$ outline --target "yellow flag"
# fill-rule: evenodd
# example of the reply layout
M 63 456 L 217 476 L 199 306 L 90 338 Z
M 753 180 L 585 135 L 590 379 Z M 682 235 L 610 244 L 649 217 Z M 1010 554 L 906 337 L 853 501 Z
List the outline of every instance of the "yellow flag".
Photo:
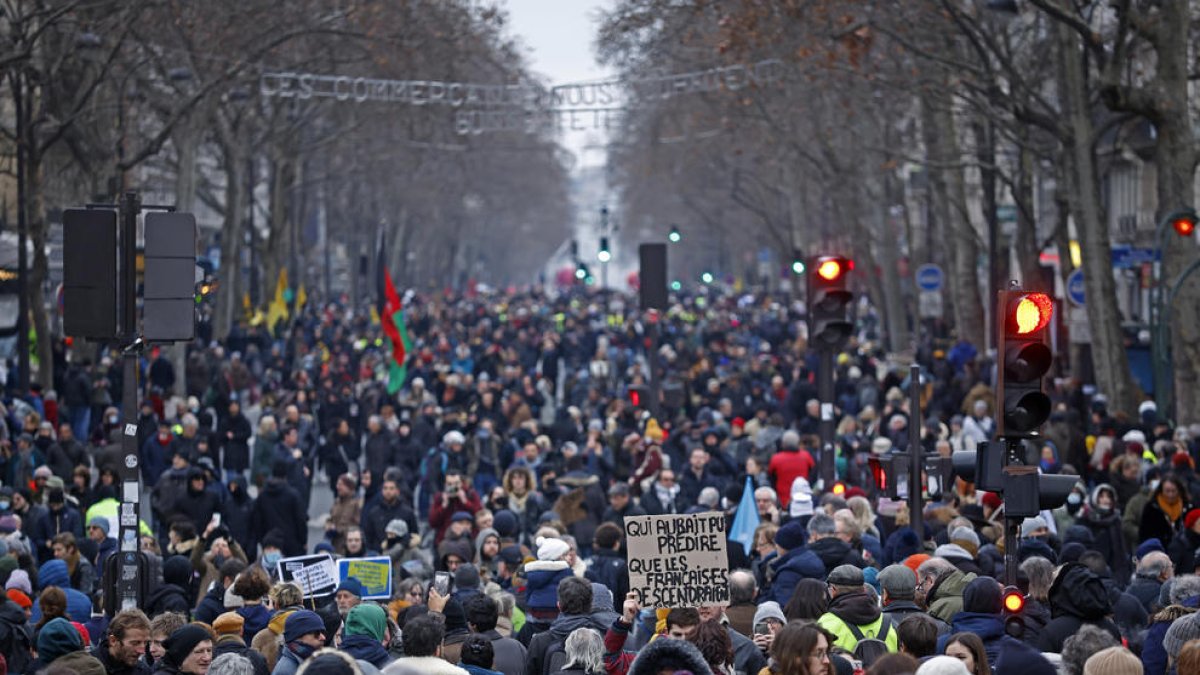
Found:
M 296 295 L 295 305 L 298 310 L 304 307 L 307 302 L 307 296 L 305 286 L 302 284 L 299 288 Z
M 288 286 L 287 272 L 286 268 L 281 268 L 279 274 L 275 290 L 274 297 L 268 308 L 267 319 L 267 326 L 269 330 L 274 331 L 276 325 L 279 320 L 288 318 L 288 309 L 286 301 L 284 297 L 285 290 Z

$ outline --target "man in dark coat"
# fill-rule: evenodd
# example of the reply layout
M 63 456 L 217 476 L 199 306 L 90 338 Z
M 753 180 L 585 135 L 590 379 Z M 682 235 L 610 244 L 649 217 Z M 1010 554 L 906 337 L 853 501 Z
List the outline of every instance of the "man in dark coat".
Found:
M 609 506 L 603 514 L 601 521 L 615 523 L 624 533 L 625 529 L 625 517 L 632 516 L 642 516 L 647 515 L 646 511 L 632 500 L 630 486 L 626 483 L 617 483 L 608 489 Z
M 614 596 L 624 599 L 629 590 L 629 577 L 625 556 L 620 552 L 623 539 L 622 531 L 615 524 L 605 522 L 595 530 L 594 539 L 593 554 L 589 561 L 586 576 L 589 580 L 606 586 Z
M 65 497 L 61 488 L 51 488 L 48 493 L 47 502 L 48 509 L 37 521 L 30 536 L 34 545 L 38 547 L 38 559 L 44 561 L 53 558 L 51 540 L 58 535 L 67 532 L 73 533 L 77 540 L 82 538 L 83 530 L 81 517 L 78 511 L 65 503 Z
M 389 477 L 383 480 L 379 497 L 376 501 L 364 509 L 361 524 L 364 540 L 368 549 L 377 549 L 386 538 L 386 527 L 389 522 L 396 519 L 403 520 L 408 526 L 410 532 L 420 532 L 414 512 L 402 498 L 397 479 Z
M 163 564 L 163 584 L 152 589 L 145 601 L 146 613 L 152 618 L 165 612 L 177 612 L 189 617 L 192 604 L 188 592 L 191 584 L 192 566 L 188 559 L 177 554 L 166 559 Z
M 816 554 L 806 548 L 806 530 L 800 520 L 792 520 L 779 529 L 775 538 L 777 556 L 769 563 L 773 573 L 769 589 L 764 595 L 766 599 L 773 600 L 783 606 L 790 600 L 799 581 L 808 578 L 824 581 L 827 575 L 824 563 Z
M 369 472 L 373 482 L 382 480 L 385 473 L 388 468 L 397 464 L 395 438 L 392 432 L 383 425 L 382 420 L 378 415 L 373 415 L 368 418 L 367 429 L 367 435 L 364 442 L 365 470 Z
M 1101 579 L 1084 565 L 1072 562 L 1062 566 L 1052 585 L 1048 595 L 1051 607 L 1052 620 L 1048 623 L 1039 636 L 1037 648 L 1044 652 L 1060 653 L 1065 640 L 1076 633 L 1082 625 L 1089 624 L 1103 628 L 1120 641 L 1121 636 L 1115 624 L 1107 618 L 1112 612 L 1112 603 Z
M 834 518 L 823 513 L 816 513 L 809 521 L 807 525 L 810 541 L 807 548 L 818 557 L 825 566 L 827 575 L 840 565 L 847 564 L 862 568 L 866 565 L 861 556 L 843 539 Z
M 189 469 L 186 495 L 176 500 L 171 520 L 176 516 L 181 516 L 187 518 L 199 533 L 204 533 L 213 516 L 218 510 L 220 505 L 218 496 L 211 491 L 207 490 L 207 481 L 204 471 L 196 466 Z
M 251 535 L 255 541 L 260 541 L 271 529 L 278 529 L 283 535 L 284 540 L 282 550 L 285 557 L 304 554 L 307 537 L 307 519 L 300 498 L 287 482 L 288 464 L 284 461 L 276 461 L 272 466 L 272 475 L 255 501 L 251 514 Z
M 233 400 L 228 407 L 228 414 L 221 419 L 217 433 L 217 440 L 223 451 L 222 463 L 227 480 L 235 474 L 243 474 L 250 466 L 249 440 L 252 434 L 251 426 L 248 420 L 241 412 L 239 402 Z

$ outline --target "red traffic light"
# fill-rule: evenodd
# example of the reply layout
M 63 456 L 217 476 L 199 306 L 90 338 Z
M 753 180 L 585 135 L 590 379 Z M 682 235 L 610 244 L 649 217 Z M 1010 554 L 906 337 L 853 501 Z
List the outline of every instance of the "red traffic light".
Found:
M 1196 226 L 1196 217 L 1191 215 L 1185 215 L 1174 219 L 1172 223 L 1172 227 L 1179 236 L 1184 237 L 1189 237 L 1194 234 Z
M 846 486 L 843 482 L 839 481 L 834 483 L 831 490 L 834 495 L 841 496 L 845 494 L 846 490 Z
M 1018 336 L 1032 336 L 1046 327 L 1049 323 L 1053 314 L 1053 301 L 1046 293 L 1028 293 L 1013 296 L 1008 303 L 1006 322 L 1006 331 L 1009 335 Z
M 1017 589 L 1010 587 L 1005 591 L 1003 598 L 1003 606 L 1006 611 L 1014 614 L 1019 613 L 1023 610 L 1025 603 L 1025 596 Z
M 630 403 L 635 407 L 641 407 L 641 396 L 640 391 L 634 389 L 629 390 Z
M 817 275 L 823 279 L 830 282 L 835 281 L 842 276 L 845 271 L 852 269 L 852 265 L 843 266 L 843 261 L 831 258 L 820 261 L 816 269 Z

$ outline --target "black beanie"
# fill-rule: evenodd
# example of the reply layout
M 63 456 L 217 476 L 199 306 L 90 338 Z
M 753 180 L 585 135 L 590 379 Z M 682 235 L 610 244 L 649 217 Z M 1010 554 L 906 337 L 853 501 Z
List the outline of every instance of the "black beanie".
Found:
M 191 583 L 193 570 L 189 559 L 180 555 L 175 555 L 166 559 L 163 564 L 163 579 L 165 583 L 172 584 L 182 587 L 186 590 Z
M 977 577 L 968 584 L 962 593 L 963 611 L 984 614 L 1000 614 L 1002 607 L 1002 591 L 997 581 L 990 577 Z
M 166 651 L 164 658 L 171 664 L 177 667 L 181 666 L 198 644 L 203 641 L 212 639 L 208 630 L 198 624 L 187 624 L 175 630 L 163 644 Z

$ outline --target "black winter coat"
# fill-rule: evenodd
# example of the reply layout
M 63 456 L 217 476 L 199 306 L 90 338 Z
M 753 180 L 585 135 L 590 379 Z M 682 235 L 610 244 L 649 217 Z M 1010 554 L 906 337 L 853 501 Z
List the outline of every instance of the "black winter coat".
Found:
M 306 548 L 307 534 L 307 520 L 300 497 L 283 479 L 270 479 L 255 501 L 251 516 L 251 534 L 255 541 L 260 541 L 271 529 L 278 529 L 283 533 L 285 544 L 283 551 L 284 556 L 294 556 L 303 554 Z
M 187 599 L 187 591 L 176 584 L 164 584 L 153 589 L 145 602 L 145 612 L 151 618 L 166 612 L 177 612 L 189 617 L 191 608 Z
M 624 555 L 616 551 L 599 549 L 594 549 L 593 556 L 588 564 L 586 575 L 588 580 L 605 586 L 613 593 L 614 604 L 618 598 L 623 602 L 629 590 L 629 577 L 627 565 Z
M 192 523 L 198 533 L 203 533 L 214 514 L 220 509 L 220 499 L 216 494 L 206 489 L 198 491 L 191 490 L 190 480 L 186 493 L 175 501 L 173 512 L 172 516 L 182 516 Z
M 225 416 L 218 425 L 217 436 L 218 440 L 224 452 L 223 457 L 223 464 L 226 470 L 238 472 L 242 472 L 248 469 L 250 465 L 250 459 L 249 440 L 252 435 L 251 427 L 246 417 L 239 412 L 236 416 Z
M 1177 574 L 1192 574 L 1197 566 L 1195 552 L 1200 546 L 1200 534 L 1184 529 L 1173 538 L 1168 545 L 1168 554 L 1174 564 L 1174 568 Z
M 364 462 L 366 470 L 371 472 L 372 484 L 382 485 L 384 473 L 388 468 L 396 464 L 396 448 L 395 435 L 385 429 L 379 433 L 367 435 L 364 446 L 365 454 Z
M 1114 579 L 1128 580 L 1132 573 L 1131 560 L 1122 531 L 1122 521 L 1119 512 L 1112 511 L 1104 515 L 1086 506 L 1077 518 L 1076 523 L 1085 527 L 1093 534 L 1094 542 L 1089 548 L 1103 554 L 1108 563 Z
M 811 542 L 807 545 L 808 550 L 817 555 L 825 566 L 826 570 L 826 577 L 836 567 L 843 564 L 849 564 L 861 568 L 865 567 L 866 563 L 858 553 L 851 548 L 849 544 L 834 536 L 830 536 Z
M 1157 494 L 1152 493 L 1151 497 L 1144 508 L 1138 532 L 1138 539 L 1139 543 L 1151 538 L 1158 538 L 1162 543 L 1170 542 L 1179 531 L 1183 529 L 1183 514 L 1187 513 L 1190 508 L 1186 503 L 1183 507 L 1180 518 L 1173 522 L 1171 520 L 1157 503 Z
M 1049 591 L 1052 618 L 1041 633 L 1035 647 L 1044 652 L 1060 653 L 1065 640 L 1078 632 L 1084 624 L 1094 625 L 1108 631 L 1119 642 L 1122 636 L 1114 623 L 1106 617 L 1114 611 L 1109 595 L 1101 579 L 1086 567 L 1078 563 L 1067 563 L 1060 571 Z

